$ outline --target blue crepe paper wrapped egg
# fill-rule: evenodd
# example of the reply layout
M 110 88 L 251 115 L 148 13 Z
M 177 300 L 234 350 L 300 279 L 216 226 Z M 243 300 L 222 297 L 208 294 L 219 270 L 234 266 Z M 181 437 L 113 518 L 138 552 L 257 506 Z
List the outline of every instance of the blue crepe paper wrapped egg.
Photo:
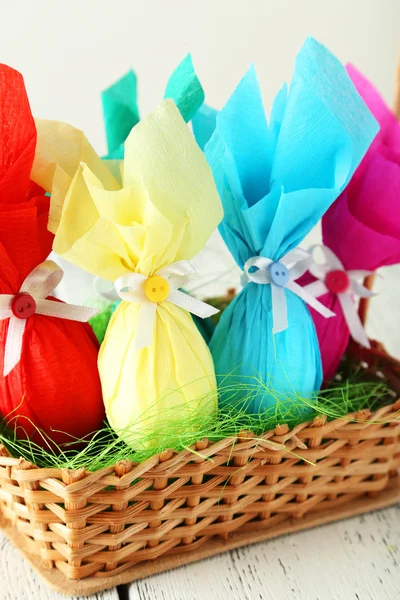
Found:
M 219 230 L 235 260 L 242 269 L 249 258 L 259 256 L 278 261 L 298 246 L 346 186 L 379 129 L 378 125 L 354 87 L 341 63 L 325 47 L 308 37 L 297 58 L 290 89 L 284 86 L 276 97 L 268 124 L 255 71 L 252 66 L 221 111 L 215 115 L 202 109 L 195 118 L 194 132 L 202 146 L 208 138 L 204 151 L 213 172 L 225 213 Z M 304 301 L 285 288 L 289 328 L 279 333 L 273 333 L 271 286 L 249 282 L 226 310 L 215 330 L 210 344 L 220 385 L 221 401 L 226 404 L 246 397 L 246 411 L 256 413 L 272 407 L 280 400 L 299 404 L 319 389 L 322 381 L 322 370 L 317 338 L 312 318 Z

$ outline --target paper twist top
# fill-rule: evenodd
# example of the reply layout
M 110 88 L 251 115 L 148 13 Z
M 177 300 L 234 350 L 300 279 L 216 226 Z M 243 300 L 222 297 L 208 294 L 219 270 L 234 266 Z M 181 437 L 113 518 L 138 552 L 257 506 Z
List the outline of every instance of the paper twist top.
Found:
M 220 231 L 241 269 L 250 256 L 259 255 L 276 261 L 299 245 L 305 236 L 318 221 L 348 183 L 378 130 L 378 125 L 354 87 L 343 66 L 328 50 L 312 38 L 308 38 L 297 57 L 290 88 L 283 86 L 275 99 L 270 118 L 267 123 L 255 69 L 251 67 L 216 118 L 216 128 L 205 148 L 205 153 L 213 172 L 225 213 Z
M 172 100 L 166 100 L 151 114 L 139 122 L 132 130 L 126 141 L 124 162 L 108 164 L 99 158 L 81 131 L 62 123 L 37 120 L 38 138 L 36 157 L 32 173 L 33 179 L 52 193 L 50 227 L 55 233 L 54 250 L 65 258 L 97 276 L 114 281 L 123 274 L 135 272 L 148 276 L 167 265 L 180 260 L 188 260 L 199 252 L 222 218 L 222 209 L 211 171 L 202 153 Z

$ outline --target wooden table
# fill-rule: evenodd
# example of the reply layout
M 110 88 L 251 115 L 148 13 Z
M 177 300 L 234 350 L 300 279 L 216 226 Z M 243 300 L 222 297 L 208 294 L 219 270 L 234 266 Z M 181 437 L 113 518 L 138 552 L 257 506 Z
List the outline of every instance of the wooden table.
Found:
M 394 507 L 236 550 L 135 583 L 91 596 L 91 600 L 295 600 L 400 600 L 400 503 Z M 48 589 L 38 578 L 19 554 L 4 537 L 0 537 L 0 600 L 61 600 L 65 597 Z

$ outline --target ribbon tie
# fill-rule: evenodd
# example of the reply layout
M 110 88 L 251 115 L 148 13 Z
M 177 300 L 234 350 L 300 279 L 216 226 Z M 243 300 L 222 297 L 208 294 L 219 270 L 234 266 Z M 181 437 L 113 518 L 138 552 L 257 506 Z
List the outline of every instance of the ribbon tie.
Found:
M 273 261 L 268 258 L 260 256 L 253 257 L 246 261 L 241 281 L 243 285 L 251 281 L 258 284 L 271 284 L 273 322 L 273 334 L 278 333 L 283 331 L 288 328 L 288 320 L 285 288 L 291 291 L 312 307 L 319 313 L 326 318 L 336 315 L 317 300 L 315 296 L 309 293 L 306 289 L 294 282 L 307 271 L 312 260 L 308 252 L 298 248 L 286 254 L 280 261 Z M 254 267 L 258 269 L 254 271 L 249 270 Z
M 343 314 L 351 335 L 354 340 L 364 347 L 370 348 L 370 344 L 366 333 L 359 316 L 355 305 L 354 296 L 364 298 L 368 298 L 375 295 L 357 280 L 372 275 L 372 271 L 362 270 L 353 270 L 345 271 L 343 264 L 331 249 L 324 245 L 314 245 L 309 251 L 311 255 L 316 248 L 321 249 L 324 255 L 325 263 L 320 264 L 313 261 L 309 267 L 310 273 L 318 279 L 304 288 L 313 296 L 318 297 L 329 292 L 336 294 L 342 309 Z
M 145 348 L 152 343 L 152 339 L 157 305 L 162 302 L 167 301 L 201 318 L 206 318 L 219 312 L 219 310 L 206 303 L 178 290 L 188 282 L 196 272 L 189 261 L 179 261 L 157 271 L 152 276 L 147 276 L 133 272 L 118 278 L 114 284 L 118 295 L 123 301 L 140 304 L 138 323 L 134 341 L 135 349 Z
M 83 322 L 87 321 L 99 311 L 95 309 L 62 303 L 46 299 L 53 291 L 63 278 L 63 271 L 54 261 L 48 260 L 37 266 L 26 278 L 22 284 L 19 293 L 15 295 L 0 294 L 0 320 L 10 319 L 5 347 L 3 376 L 8 375 L 19 362 L 21 357 L 23 338 L 27 319 L 36 314 Z

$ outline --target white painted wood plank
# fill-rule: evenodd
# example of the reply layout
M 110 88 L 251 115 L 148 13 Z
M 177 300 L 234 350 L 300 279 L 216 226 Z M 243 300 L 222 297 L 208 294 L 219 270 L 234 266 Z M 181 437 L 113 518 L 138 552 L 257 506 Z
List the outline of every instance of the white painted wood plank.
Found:
M 22 556 L 11 544 L 6 537 L 0 534 L 0 600 L 65 600 L 65 596 L 55 592 L 50 589 L 31 568 Z M 86 600 L 118 600 L 119 596 L 115 588 L 113 590 L 102 592 L 86 598 Z M 74 600 L 83 600 L 83 598 L 76 598 Z
M 179 568 L 130 584 L 129 588 L 129 600 L 196 600 L 200 599 L 215 600 L 235 600 L 244 598 L 244 590 L 240 575 L 235 568 L 229 552 L 212 558 Z
M 208 600 L 212 599 L 225 600 L 354 600 L 394 600 L 400 597 L 400 505 L 392 508 L 246 547 L 205 561 L 178 569 L 129 585 L 129 600 Z
M 287 600 L 348 600 L 352 599 L 367 600 L 393 600 L 400 597 L 400 572 L 399 568 L 400 550 L 400 508 L 398 507 L 311 530 L 305 531 L 300 534 L 276 539 L 271 542 L 237 550 L 231 553 L 234 563 L 244 582 L 246 597 Z

